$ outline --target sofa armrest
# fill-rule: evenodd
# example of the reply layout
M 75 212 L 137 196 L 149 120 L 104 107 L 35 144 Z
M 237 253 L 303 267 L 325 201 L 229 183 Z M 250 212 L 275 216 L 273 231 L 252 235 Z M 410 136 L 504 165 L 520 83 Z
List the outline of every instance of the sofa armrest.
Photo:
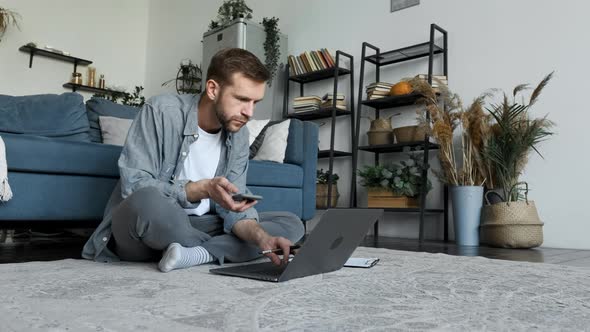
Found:
M 318 138 L 319 126 L 312 122 L 306 122 L 295 119 L 291 119 L 289 131 L 288 142 L 285 158 L 285 162 L 301 166 L 303 170 L 303 181 L 302 196 L 303 194 L 302 220 L 308 220 L 313 218 L 315 214 L 316 178 L 318 147 Z

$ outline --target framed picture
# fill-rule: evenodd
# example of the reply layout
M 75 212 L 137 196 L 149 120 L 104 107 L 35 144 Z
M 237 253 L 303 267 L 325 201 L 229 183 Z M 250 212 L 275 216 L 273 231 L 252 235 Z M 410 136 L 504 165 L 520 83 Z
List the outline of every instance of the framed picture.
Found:
M 401 10 L 410 7 L 415 6 L 420 4 L 420 0 L 391 0 L 391 12 L 393 12 Z

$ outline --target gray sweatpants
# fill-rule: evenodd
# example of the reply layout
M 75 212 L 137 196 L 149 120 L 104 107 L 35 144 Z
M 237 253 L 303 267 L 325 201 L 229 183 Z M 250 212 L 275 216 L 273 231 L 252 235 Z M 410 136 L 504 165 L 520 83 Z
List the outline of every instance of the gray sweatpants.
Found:
M 162 252 L 171 243 L 176 242 L 185 247 L 202 246 L 223 265 L 224 259 L 233 262 L 241 262 L 250 260 L 260 257 L 259 248 L 238 238 L 233 234 L 226 234 L 223 230 L 223 221 L 218 215 L 208 214 L 201 216 L 188 216 L 184 210 L 174 199 L 167 197 L 154 187 L 139 189 L 129 196 L 113 210 L 112 228 L 114 243 L 114 251 L 122 260 L 133 261 L 152 261 L 161 259 Z M 302 222 L 295 214 L 288 212 L 260 212 L 259 217 L 260 226 L 271 236 L 282 236 L 294 243 L 302 238 L 304 231 Z

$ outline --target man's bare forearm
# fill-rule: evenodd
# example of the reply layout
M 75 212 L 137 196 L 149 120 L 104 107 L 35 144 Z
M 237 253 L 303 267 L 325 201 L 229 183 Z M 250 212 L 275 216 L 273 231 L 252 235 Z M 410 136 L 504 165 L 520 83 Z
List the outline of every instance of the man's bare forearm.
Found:
M 239 221 L 233 226 L 232 231 L 237 237 L 245 241 L 253 244 L 260 245 L 266 239 L 270 237 L 260 226 L 256 220 L 249 219 L 245 219 Z
M 195 182 L 188 182 L 185 188 L 187 199 L 189 202 L 193 203 L 209 197 L 208 185 L 210 180 L 205 179 Z

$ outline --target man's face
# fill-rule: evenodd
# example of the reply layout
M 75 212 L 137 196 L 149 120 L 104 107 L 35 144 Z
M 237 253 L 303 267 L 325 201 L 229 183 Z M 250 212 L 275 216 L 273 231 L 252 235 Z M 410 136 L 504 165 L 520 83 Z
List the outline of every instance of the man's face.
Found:
M 215 114 L 224 129 L 230 132 L 237 132 L 240 128 L 246 124 L 253 115 L 255 104 L 262 100 L 265 90 L 265 82 L 257 82 L 246 77 L 239 73 L 234 73 L 232 79 L 232 83 L 221 86 L 219 98 L 215 99 L 214 106 Z

